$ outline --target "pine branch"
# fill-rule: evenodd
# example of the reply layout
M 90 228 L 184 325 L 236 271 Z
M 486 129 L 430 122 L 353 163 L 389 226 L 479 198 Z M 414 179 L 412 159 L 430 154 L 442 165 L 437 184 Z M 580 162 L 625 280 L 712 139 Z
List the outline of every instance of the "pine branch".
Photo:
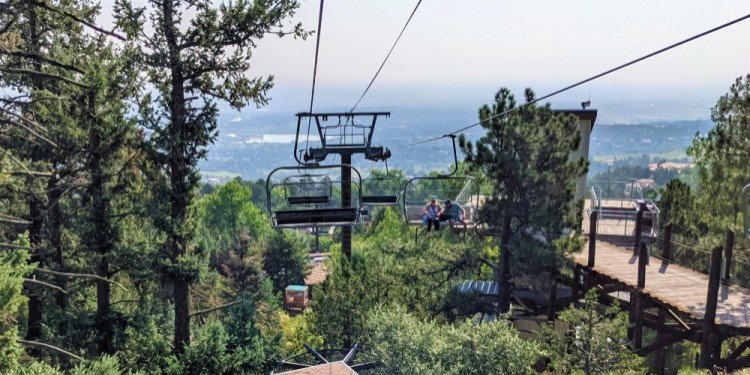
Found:
M 61 272 L 49 270 L 41 268 L 36 268 L 36 272 L 62 277 L 75 278 L 88 278 L 97 280 L 102 281 L 116 285 L 124 291 L 129 293 L 129 290 L 119 283 L 115 281 L 96 275 L 92 274 L 70 273 Z
M 35 76 L 39 76 L 45 78 L 55 79 L 82 88 L 87 89 L 90 87 L 70 79 L 58 75 L 31 70 L 25 69 L 10 68 L 0 67 L 0 72 L 15 74 L 23 74 Z
M 22 123 L 11 120 L 5 119 L 0 119 L 0 124 L 5 124 L 14 126 L 19 127 L 27 131 L 33 135 L 37 138 L 42 140 L 46 143 L 55 148 L 58 148 L 57 144 L 48 139 L 32 129 L 22 124 Z
M 85 20 L 70 12 L 63 10 L 57 8 L 50 5 L 43 1 L 33 0 L 28 0 L 31 4 L 36 6 L 69 18 L 98 32 L 118 39 L 122 41 L 126 41 L 126 38 L 118 34 L 113 31 L 109 31 L 102 28 L 90 22 Z
M 84 74 L 85 72 L 79 68 L 72 65 L 62 63 L 57 61 L 37 54 L 20 51 L 11 51 L 4 48 L 0 48 L 0 54 L 10 55 L 11 56 L 34 60 L 40 62 L 46 63 L 54 66 L 60 68 L 76 72 L 77 73 Z
M 55 351 L 59 353 L 64 354 L 77 360 L 83 362 L 84 360 L 83 358 L 78 356 L 58 347 L 53 346 L 49 344 L 34 341 L 19 339 L 17 341 L 22 344 L 26 345 L 43 347 Z
M 229 303 L 221 305 L 211 308 L 203 310 L 200 310 L 189 314 L 190 318 L 197 315 L 201 315 L 226 308 L 227 308 L 238 304 L 242 302 L 238 300 L 238 301 L 229 302 Z
M 56 290 L 64 294 L 68 294 L 65 290 L 58 286 L 44 282 L 34 279 L 24 278 L 23 280 L 28 283 L 35 284 L 46 287 L 51 289 Z

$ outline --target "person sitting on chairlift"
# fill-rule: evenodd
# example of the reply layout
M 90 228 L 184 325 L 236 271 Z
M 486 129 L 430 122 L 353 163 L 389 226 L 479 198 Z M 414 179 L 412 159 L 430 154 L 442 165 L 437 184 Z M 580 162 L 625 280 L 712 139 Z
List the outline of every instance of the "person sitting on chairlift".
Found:
M 457 221 L 462 223 L 465 231 L 467 230 L 467 224 L 464 218 L 465 212 L 463 208 L 456 202 L 451 202 L 450 198 L 444 201 L 445 206 L 438 216 L 438 222 L 448 220 L 450 225 L 452 233 L 457 234 L 457 231 L 455 227 L 455 222 Z
M 440 229 L 439 216 L 442 210 L 439 204 L 437 204 L 437 200 L 436 196 L 432 196 L 430 202 L 425 206 L 423 220 L 425 220 L 427 224 L 427 231 L 429 232 L 434 224 L 435 231 L 438 231 Z

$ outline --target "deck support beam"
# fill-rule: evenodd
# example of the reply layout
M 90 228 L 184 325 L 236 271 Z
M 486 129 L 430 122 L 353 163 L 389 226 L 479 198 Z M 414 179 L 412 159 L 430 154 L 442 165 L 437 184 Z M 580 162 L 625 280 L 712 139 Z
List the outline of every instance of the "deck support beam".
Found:
M 640 252 L 640 245 L 642 241 L 642 233 L 643 219 L 645 208 L 645 203 L 641 204 L 639 201 L 637 208 L 635 228 L 635 233 L 634 253 Z
M 597 211 L 593 211 L 590 216 L 589 240 L 588 253 L 588 261 L 587 265 L 589 268 L 593 268 L 595 264 L 596 241 L 597 231 L 597 225 L 598 213 Z
M 722 247 L 717 247 L 712 250 L 711 255 L 709 278 L 705 311 L 702 326 L 702 332 L 699 361 L 699 365 L 704 368 L 710 368 L 713 364 L 714 360 L 719 358 L 714 358 L 715 348 L 718 340 L 714 330 L 719 288 L 720 286 L 721 271 Z

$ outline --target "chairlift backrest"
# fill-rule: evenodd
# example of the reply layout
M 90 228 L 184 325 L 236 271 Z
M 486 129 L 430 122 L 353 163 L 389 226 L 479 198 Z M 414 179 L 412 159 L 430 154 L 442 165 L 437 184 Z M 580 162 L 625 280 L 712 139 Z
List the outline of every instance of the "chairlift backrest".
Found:
M 308 228 L 322 226 L 334 226 L 355 225 L 359 219 L 359 208 L 361 204 L 361 177 L 359 171 L 349 165 L 340 164 L 334 165 L 315 165 L 306 165 L 282 167 L 274 169 L 269 175 L 266 182 L 266 188 L 268 209 L 272 216 L 273 226 L 281 228 Z M 343 167 L 349 167 L 354 173 L 355 180 L 351 181 L 352 187 L 352 207 L 345 207 L 341 205 L 342 199 L 333 196 L 333 186 L 335 182 L 327 174 L 323 179 L 318 174 L 314 182 L 310 171 L 329 170 L 339 170 Z M 296 171 L 297 174 L 285 178 L 280 182 L 272 183 L 274 175 L 282 171 Z M 272 192 L 277 189 L 284 189 L 283 199 L 279 200 Z

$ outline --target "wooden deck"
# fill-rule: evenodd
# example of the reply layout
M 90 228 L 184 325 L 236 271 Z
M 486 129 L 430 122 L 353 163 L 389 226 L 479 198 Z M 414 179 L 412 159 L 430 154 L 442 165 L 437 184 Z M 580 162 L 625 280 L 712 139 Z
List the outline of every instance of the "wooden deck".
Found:
M 698 320 L 702 319 L 704 315 L 707 296 L 708 283 L 709 279 L 707 275 L 673 264 L 664 266 L 660 260 L 652 257 L 649 264 L 646 268 L 646 277 L 644 293 L 650 297 L 685 313 Z M 638 256 L 634 255 L 632 249 L 627 249 L 597 239 L 594 271 L 617 281 L 633 287 L 637 284 Z M 716 318 L 716 324 L 739 328 L 750 328 L 750 290 L 734 285 L 720 285 Z M 588 262 L 588 251 L 584 250 L 573 257 L 576 263 L 581 266 L 586 267 Z

